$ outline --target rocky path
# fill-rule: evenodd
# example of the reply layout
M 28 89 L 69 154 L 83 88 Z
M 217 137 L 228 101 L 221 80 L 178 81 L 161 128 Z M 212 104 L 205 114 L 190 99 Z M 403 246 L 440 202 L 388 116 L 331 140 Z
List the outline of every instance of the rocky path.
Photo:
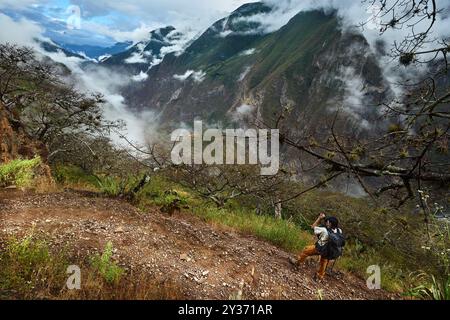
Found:
M 337 299 L 391 299 L 390 295 L 382 291 L 371 291 L 366 288 L 364 281 L 348 274 L 329 277 L 322 283 L 317 283 L 312 279 L 316 260 L 298 270 L 294 269 L 288 262 L 289 254 L 279 248 L 250 236 L 241 235 L 233 231 L 209 225 L 198 218 L 186 213 L 170 217 L 162 213 L 156 207 L 144 213 L 125 202 L 72 191 L 49 194 L 35 194 L 12 190 L 0 190 L 0 236 L 5 237 L 13 235 L 23 235 L 32 231 L 45 234 L 50 238 L 51 245 L 57 247 L 69 246 L 76 249 L 78 255 L 85 256 L 102 251 L 107 242 L 111 241 L 115 249 L 114 257 L 129 272 L 146 272 L 150 277 L 172 279 L 190 299 L 228 299 L 241 290 L 244 299 Z

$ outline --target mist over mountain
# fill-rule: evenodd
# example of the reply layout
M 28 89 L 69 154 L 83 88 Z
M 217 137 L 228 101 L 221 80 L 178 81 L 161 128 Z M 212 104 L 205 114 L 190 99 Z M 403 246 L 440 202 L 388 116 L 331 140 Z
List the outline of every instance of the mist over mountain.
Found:
M 183 41 L 183 35 L 171 26 L 151 31 L 147 40 L 136 43 L 126 50 L 106 58 L 101 61 L 102 64 L 106 66 L 121 66 L 126 68 L 135 72 L 147 72 L 151 67 L 159 64 L 167 53 L 175 52 L 181 49 L 181 41 Z
M 134 43 L 130 42 L 124 42 L 120 43 L 116 43 L 112 46 L 104 47 L 100 46 L 88 45 L 81 45 L 66 43 L 68 44 L 62 44 L 61 47 L 72 52 L 86 55 L 88 57 L 93 59 L 102 60 L 108 57 L 113 55 L 118 54 L 128 49 Z

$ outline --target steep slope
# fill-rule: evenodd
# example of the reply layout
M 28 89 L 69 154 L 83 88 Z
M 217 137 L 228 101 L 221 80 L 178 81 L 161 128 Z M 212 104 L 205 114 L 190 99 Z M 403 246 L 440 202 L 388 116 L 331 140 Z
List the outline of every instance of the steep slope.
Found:
M 243 113 L 249 113 L 267 120 L 283 108 L 292 108 L 293 112 L 289 120 L 293 124 L 299 125 L 316 121 L 317 126 L 342 103 L 357 91 L 358 96 L 350 100 L 355 106 L 347 109 L 350 120 L 365 123 L 377 115 L 377 110 L 370 108 L 362 109 L 362 104 L 375 105 L 377 100 L 388 93 L 375 57 L 370 51 L 369 45 L 361 35 L 341 32 L 340 22 L 335 13 L 327 13 L 320 11 L 300 12 L 277 32 L 267 33 L 261 21 L 269 17 L 273 9 L 261 3 L 250 3 L 239 8 L 228 17 L 217 22 L 195 41 L 180 55 L 170 54 L 158 65 L 149 70 L 147 80 L 127 89 L 129 104 L 140 110 L 150 109 L 156 112 L 163 123 L 169 122 L 175 126 L 180 122 L 189 122 L 197 117 L 210 122 L 222 122 L 226 123 L 239 121 Z M 355 81 L 360 88 L 348 87 L 348 79 Z
M 169 217 L 155 208 L 149 210 L 145 213 L 120 200 L 93 197 L 74 192 L 66 192 L 51 194 L 25 194 L 21 192 L 0 190 L 0 242 L 10 237 L 20 237 L 31 233 L 44 235 L 54 250 L 62 250 L 85 260 L 94 253 L 102 251 L 108 241 L 114 244 L 114 258 L 126 269 L 128 274 L 138 279 L 144 274 L 160 281 L 170 280 L 177 285 L 188 299 L 228 299 L 236 294 L 241 287 L 244 299 L 296 299 L 315 300 L 320 298 L 333 300 L 344 299 L 386 299 L 398 297 L 381 290 L 375 291 L 367 289 L 365 281 L 350 274 L 338 273 L 328 277 L 323 283 L 317 283 L 312 278 L 316 266 L 315 259 L 310 265 L 306 265 L 299 270 L 295 270 L 288 262 L 289 254 L 274 246 L 250 236 L 212 226 L 187 213 Z
M 259 29 L 260 23 L 247 20 L 247 18 L 257 15 L 270 13 L 272 9 L 264 4 L 260 3 L 252 3 L 244 5 L 235 11 L 229 16 L 216 22 L 188 47 L 183 55 L 176 61 L 177 66 L 194 69 L 206 68 L 227 60 L 242 52 L 263 37 Z

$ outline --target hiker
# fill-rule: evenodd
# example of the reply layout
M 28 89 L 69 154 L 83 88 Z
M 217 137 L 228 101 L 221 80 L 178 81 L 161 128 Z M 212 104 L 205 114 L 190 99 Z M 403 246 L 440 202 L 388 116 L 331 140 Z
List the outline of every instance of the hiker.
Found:
M 328 264 L 330 260 L 335 260 L 342 255 L 342 249 L 346 243 L 341 229 L 338 228 L 339 222 L 337 218 L 333 217 L 328 217 L 323 213 L 321 213 L 312 226 L 315 235 L 317 236 L 318 240 L 315 245 L 306 246 L 299 256 L 297 264 L 302 264 L 307 257 L 320 255 L 319 268 L 314 278 L 319 280 L 323 280 Z M 323 220 L 326 225 L 320 225 Z

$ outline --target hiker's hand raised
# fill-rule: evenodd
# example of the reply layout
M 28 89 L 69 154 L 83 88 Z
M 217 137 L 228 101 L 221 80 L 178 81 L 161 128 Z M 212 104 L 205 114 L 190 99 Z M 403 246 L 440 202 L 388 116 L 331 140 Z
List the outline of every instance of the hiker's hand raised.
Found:
M 321 213 L 319 216 L 320 219 L 324 219 L 326 216 L 326 214 L 325 213 Z

